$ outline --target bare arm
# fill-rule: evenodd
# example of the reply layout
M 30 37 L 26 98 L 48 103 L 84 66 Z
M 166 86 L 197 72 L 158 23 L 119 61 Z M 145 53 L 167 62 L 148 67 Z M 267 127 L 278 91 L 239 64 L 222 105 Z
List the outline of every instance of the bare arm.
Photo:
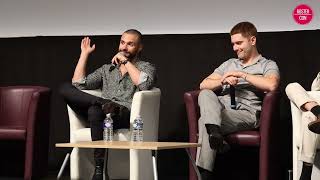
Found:
M 222 86 L 221 80 L 222 76 L 216 73 L 213 73 L 206 78 L 200 83 L 200 89 L 205 89 L 216 90 L 221 88 Z
M 90 41 L 92 41 L 88 38 L 90 37 L 86 37 L 82 39 L 81 44 L 81 52 L 80 57 L 76 66 L 72 80 L 72 82 L 76 82 L 79 81 L 86 76 L 86 67 L 89 55 L 95 50 L 95 45 L 90 46 Z
M 257 88 L 262 90 L 265 91 L 272 91 L 278 88 L 280 79 L 278 75 L 276 74 L 271 74 L 263 76 L 259 76 L 246 73 L 247 72 L 237 71 L 233 71 L 225 74 L 224 75 L 221 79 L 222 84 L 223 83 L 230 77 L 242 78 Z
M 141 71 L 140 70 L 136 68 L 136 66 L 132 64 L 132 63 L 128 61 L 124 66 L 125 66 L 132 81 L 136 86 L 139 85 L 139 80 Z
M 120 68 L 125 68 L 129 75 L 134 85 L 139 85 L 139 80 L 141 71 L 133 64 L 129 61 L 127 60 L 129 59 L 122 54 L 124 53 L 119 52 L 113 57 L 112 62 L 112 63 L 121 64 L 120 66 Z M 126 61 L 128 62 L 126 64 L 122 64 L 125 60 Z

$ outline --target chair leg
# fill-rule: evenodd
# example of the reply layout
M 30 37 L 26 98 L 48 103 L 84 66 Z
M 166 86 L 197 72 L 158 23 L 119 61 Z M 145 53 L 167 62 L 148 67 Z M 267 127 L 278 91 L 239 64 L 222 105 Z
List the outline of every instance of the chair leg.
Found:
M 198 180 L 202 180 L 198 167 L 197 167 L 195 162 L 187 148 L 185 148 L 185 150 L 189 158 L 196 173 Z
M 26 147 L 25 154 L 24 176 L 24 180 L 31 180 L 33 175 L 32 172 L 33 174 L 33 167 L 34 163 L 33 161 L 34 155 L 33 153 L 34 149 L 32 141 L 26 141 L 25 149 Z
M 70 157 L 70 153 L 67 153 L 61 167 L 57 176 L 57 179 L 60 179 L 62 174 L 63 174 L 65 168 L 68 161 Z
M 157 154 L 155 150 L 152 150 L 152 156 L 153 166 L 154 180 L 158 180 L 157 168 L 157 164 L 156 159 Z

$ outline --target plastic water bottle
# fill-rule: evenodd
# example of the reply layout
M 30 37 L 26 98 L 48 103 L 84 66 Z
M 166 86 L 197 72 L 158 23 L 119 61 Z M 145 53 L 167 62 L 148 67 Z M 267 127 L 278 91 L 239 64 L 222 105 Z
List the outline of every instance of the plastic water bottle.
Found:
M 138 115 L 135 119 L 133 123 L 132 137 L 132 141 L 138 141 L 136 142 L 143 141 L 143 121 L 140 115 Z
M 111 115 L 109 112 L 107 115 L 106 113 L 106 118 L 104 119 L 103 128 L 104 129 L 103 133 L 103 137 L 104 141 L 113 141 L 113 121 L 111 117 Z

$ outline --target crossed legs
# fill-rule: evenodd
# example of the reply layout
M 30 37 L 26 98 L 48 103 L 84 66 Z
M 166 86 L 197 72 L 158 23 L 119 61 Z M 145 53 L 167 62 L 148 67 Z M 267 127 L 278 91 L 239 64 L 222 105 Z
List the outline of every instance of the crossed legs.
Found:
M 201 116 L 198 122 L 199 132 L 199 137 L 198 142 L 203 145 L 197 149 L 196 161 L 196 165 L 202 169 L 202 170 L 212 172 L 213 170 L 214 163 L 217 150 L 215 143 L 216 139 L 210 139 L 213 133 L 214 129 L 219 129 L 214 133 L 222 135 L 221 136 L 238 131 L 243 130 L 250 129 L 254 128 L 256 121 L 256 115 L 246 110 L 237 110 L 231 109 L 229 104 L 219 97 L 211 90 L 202 90 L 199 95 L 198 101 L 200 108 L 200 112 Z M 207 128 L 211 126 L 215 128 Z
M 109 100 L 94 96 L 86 93 L 79 90 L 69 83 L 64 83 L 60 88 L 60 93 L 63 97 L 67 104 L 78 114 L 82 116 L 87 118 L 90 124 L 91 134 L 91 139 L 94 141 L 103 139 L 103 122 L 106 113 L 113 113 L 112 117 L 114 121 L 114 129 L 125 128 L 129 128 L 130 112 L 126 107 L 120 105 L 113 102 Z M 94 149 L 95 171 L 93 178 L 93 180 L 102 180 L 103 178 L 104 159 L 106 152 L 106 150 L 102 148 Z
M 299 142 L 299 150 L 298 159 L 303 161 L 303 166 L 302 171 L 300 176 L 300 180 L 310 180 L 312 172 L 312 167 L 316 153 L 317 143 L 319 135 L 320 126 L 319 121 L 320 107 L 316 101 L 309 96 L 305 90 L 300 84 L 296 83 L 290 83 L 286 88 L 286 93 L 288 97 L 302 112 L 302 120 L 300 123 L 301 128 L 300 133 L 301 140 Z

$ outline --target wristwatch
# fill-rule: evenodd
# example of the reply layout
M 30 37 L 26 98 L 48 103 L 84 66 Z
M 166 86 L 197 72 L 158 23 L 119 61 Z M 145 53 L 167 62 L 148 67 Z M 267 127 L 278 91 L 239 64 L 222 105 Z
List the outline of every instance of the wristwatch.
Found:
M 120 63 L 125 65 L 128 61 L 129 60 L 127 60 L 123 61 Z

